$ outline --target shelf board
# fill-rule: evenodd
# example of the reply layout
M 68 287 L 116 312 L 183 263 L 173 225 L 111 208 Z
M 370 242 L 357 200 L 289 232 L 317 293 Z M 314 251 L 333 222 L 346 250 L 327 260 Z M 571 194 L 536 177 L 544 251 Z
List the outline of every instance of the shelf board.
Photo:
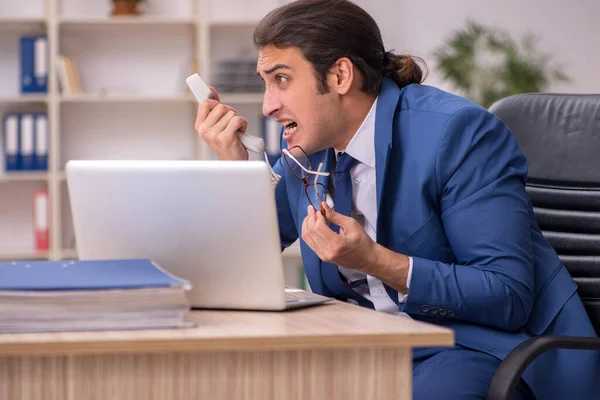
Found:
M 159 17 L 161 16 L 116 16 L 112 17 L 65 17 L 58 20 L 59 25 L 65 27 L 80 27 L 84 28 L 92 26 L 104 26 L 125 25 L 138 26 L 157 25 L 162 26 L 193 25 L 195 21 L 189 18 Z
M 219 96 L 222 103 L 229 104 L 263 104 L 264 94 L 262 93 L 220 93 Z
M 186 102 L 196 102 L 195 98 L 190 95 L 157 96 L 153 95 L 133 94 L 107 94 L 85 93 L 84 94 L 66 95 L 62 95 L 59 100 L 63 103 L 106 103 L 117 102 L 124 103 L 129 102 L 133 103 L 138 102 L 161 103 Z M 262 104 L 264 96 L 263 93 L 225 93 L 220 94 L 221 102 L 229 104 Z
M 48 180 L 49 176 L 48 172 L 28 171 L 11 171 L 0 174 L 0 182 L 13 182 L 36 181 L 44 181 Z
M 258 20 L 209 20 L 208 25 L 212 27 L 253 27 L 257 26 L 260 21 Z
M 141 103 L 182 103 L 195 101 L 193 97 L 184 95 L 164 96 L 160 96 L 136 94 L 129 94 L 125 93 L 121 94 L 113 93 L 102 94 L 94 93 L 83 93 L 85 94 L 65 95 L 60 96 L 60 103 Z
M 43 260 L 49 258 L 49 252 L 45 251 L 44 252 L 26 251 L 20 251 L 0 250 L 0 260 L 5 261 L 11 261 L 34 260 Z
M 46 19 L 42 17 L 20 17 L 16 16 L 14 17 L 10 17 L 0 16 L 0 28 L 21 28 L 28 25 L 42 25 L 46 23 Z
M 23 94 L 21 95 L 0 95 L 0 103 L 44 103 L 48 101 L 48 96 L 44 94 Z

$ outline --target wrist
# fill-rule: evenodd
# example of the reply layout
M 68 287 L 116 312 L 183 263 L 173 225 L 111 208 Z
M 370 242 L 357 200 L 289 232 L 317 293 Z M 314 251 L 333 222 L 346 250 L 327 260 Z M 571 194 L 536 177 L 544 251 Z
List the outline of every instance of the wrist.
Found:
M 397 253 L 378 244 L 376 244 L 373 253 L 373 261 L 370 266 L 371 271 L 364 271 L 367 273 L 378 278 L 387 283 L 395 289 L 406 293 L 408 289 L 407 286 L 407 282 L 410 263 L 409 257 L 403 254 Z

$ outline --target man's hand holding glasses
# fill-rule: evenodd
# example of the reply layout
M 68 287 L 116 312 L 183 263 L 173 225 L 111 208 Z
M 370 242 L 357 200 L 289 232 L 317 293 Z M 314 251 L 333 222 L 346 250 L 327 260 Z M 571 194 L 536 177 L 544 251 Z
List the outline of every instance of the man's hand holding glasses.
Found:
M 315 170 L 304 150 L 297 145 L 288 149 L 282 150 L 284 160 L 294 176 L 305 184 L 305 193 L 309 201 L 307 214 L 302 224 L 302 238 L 318 256 L 321 260 L 358 269 L 365 267 L 373 262 L 373 250 L 376 245 L 355 219 L 335 212 L 333 198 L 327 188 L 316 180 L 321 176 L 330 176 L 329 172 L 322 171 L 322 162 Z M 330 228 L 329 223 L 340 226 L 339 234 Z

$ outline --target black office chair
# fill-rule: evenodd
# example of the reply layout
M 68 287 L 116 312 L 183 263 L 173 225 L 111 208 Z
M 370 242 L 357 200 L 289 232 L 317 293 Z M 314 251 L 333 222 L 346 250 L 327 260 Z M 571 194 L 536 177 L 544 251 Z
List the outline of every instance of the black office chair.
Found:
M 508 125 L 525 153 L 529 163 L 529 175 L 526 189 L 534 208 L 536 218 L 543 234 L 555 249 L 578 286 L 578 293 L 582 299 L 596 332 L 600 333 L 600 95 L 554 94 L 519 94 L 502 99 L 491 106 L 490 110 Z M 532 338 L 514 349 L 501 363 L 490 385 L 487 400 L 510 400 L 516 385 L 526 368 L 536 357 L 549 350 L 561 348 L 596 351 L 600 351 L 600 338 L 547 336 Z

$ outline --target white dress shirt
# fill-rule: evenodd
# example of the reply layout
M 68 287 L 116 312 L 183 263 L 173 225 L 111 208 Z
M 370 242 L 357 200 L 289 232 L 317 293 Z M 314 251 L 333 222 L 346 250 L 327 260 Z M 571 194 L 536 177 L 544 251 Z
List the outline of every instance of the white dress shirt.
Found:
M 351 216 L 356 219 L 373 241 L 376 241 L 377 203 L 376 196 L 376 182 L 374 136 L 377 98 L 362 124 L 350 141 L 345 150 L 336 149 L 336 159 L 339 152 L 345 152 L 358 161 L 351 169 L 350 174 L 352 181 L 352 207 Z M 372 302 L 376 310 L 392 314 L 408 316 L 404 313 L 400 313 L 397 306 L 389 296 L 382 282 L 373 276 L 367 275 L 367 283 L 357 287 L 354 290 Z M 365 278 L 365 274 L 359 271 L 342 266 L 338 266 L 339 270 L 349 281 L 353 281 Z M 408 288 L 412 272 L 413 262 L 412 257 L 409 257 L 409 267 L 407 283 Z M 408 294 L 398 292 L 399 302 L 404 302 Z

